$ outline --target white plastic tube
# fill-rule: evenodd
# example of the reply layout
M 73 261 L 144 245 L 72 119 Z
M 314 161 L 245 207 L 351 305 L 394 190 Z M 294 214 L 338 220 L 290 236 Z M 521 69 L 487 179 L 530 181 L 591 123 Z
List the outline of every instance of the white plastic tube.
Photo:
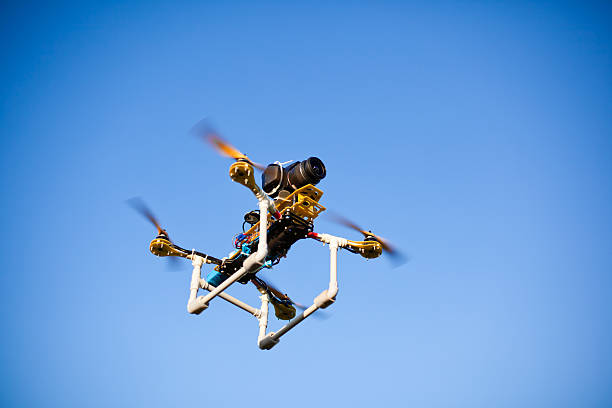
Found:
M 202 302 L 206 305 L 214 298 L 246 274 L 254 271 L 258 268 L 262 266 L 268 252 L 267 238 L 268 218 L 268 205 L 267 200 L 259 200 L 260 218 L 260 231 L 258 249 L 254 254 L 252 254 L 243 262 L 243 266 L 214 289 L 208 294 L 202 298 Z
M 330 279 L 328 289 L 320 293 L 314 300 L 313 304 L 276 332 L 274 332 L 262 337 L 261 326 L 258 344 L 261 349 L 269 349 L 279 342 L 280 337 L 281 337 L 313 313 L 320 308 L 325 308 L 333 303 L 338 292 L 337 271 L 337 254 L 339 245 L 341 245 L 344 239 L 327 235 L 330 251 Z
M 257 309 L 224 292 L 220 292 L 218 296 L 227 301 L 257 317 L 262 313 Z M 215 286 L 211 285 L 204 280 L 200 280 L 200 288 L 210 291 L 215 290 Z
M 261 312 L 258 318 L 259 322 L 259 327 L 258 344 L 261 344 L 262 339 L 265 337 L 268 322 L 269 302 L 269 298 L 268 294 L 262 294 L 260 298 L 261 298 Z
M 334 300 L 338 292 L 337 264 L 338 240 L 333 240 L 329 245 L 330 251 L 330 278 L 328 292 L 328 297 Z

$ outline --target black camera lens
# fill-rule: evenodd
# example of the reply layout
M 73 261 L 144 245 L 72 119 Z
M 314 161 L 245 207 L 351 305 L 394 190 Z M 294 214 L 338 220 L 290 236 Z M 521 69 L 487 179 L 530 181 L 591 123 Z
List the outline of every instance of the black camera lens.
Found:
M 292 168 L 288 169 L 288 177 L 291 185 L 295 190 L 309 184 L 316 184 L 325 177 L 326 173 L 325 167 L 322 161 L 316 157 L 311 157 L 306 160 L 295 164 Z
M 285 169 L 278 163 L 268 165 L 262 176 L 262 186 L 264 191 L 273 198 L 279 195 L 282 191 L 291 192 L 309 184 L 315 185 L 326 176 L 326 170 L 322 161 L 319 158 L 311 157 L 304 161 L 299 161 L 292 164 Z
M 306 162 L 306 166 L 311 169 L 314 178 L 316 178 L 319 180 L 317 182 L 324 178 L 326 174 L 326 172 L 325 167 L 323 163 L 320 159 L 315 157 L 310 157 Z

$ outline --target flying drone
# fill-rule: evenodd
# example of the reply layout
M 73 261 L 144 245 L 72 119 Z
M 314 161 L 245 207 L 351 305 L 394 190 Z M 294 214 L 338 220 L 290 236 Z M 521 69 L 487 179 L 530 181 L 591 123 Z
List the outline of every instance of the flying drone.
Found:
M 268 350 L 277 345 L 281 337 L 319 309 L 325 309 L 334 303 L 338 292 L 337 263 L 338 248 L 342 248 L 368 259 L 379 257 L 383 251 L 397 258 L 399 254 L 385 239 L 361 228 L 339 215 L 334 216 L 335 220 L 361 233 L 364 238 L 360 242 L 324 233 L 314 232 L 314 221 L 326 208 L 319 202 L 324 192 L 315 187 L 326 175 L 326 167 L 319 158 L 313 157 L 288 164 L 276 162 L 265 167 L 253 161 L 230 144 L 208 125 L 200 124 L 194 127 L 196 133 L 204 138 L 220 153 L 235 160 L 229 169 L 230 178 L 249 189 L 258 201 L 258 209 L 245 214 L 241 233 L 234 236 L 233 250 L 227 257 L 217 258 L 198 251 L 185 249 L 174 243 L 148 207 L 139 199 L 131 199 L 129 203 L 157 228 L 157 236 L 150 242 L 149 249 L 155 255 L 161 257 L 179 257 L 191 260 L 193 268 L 187 309 L 189 313 L 198 315 L 208 308 L 210 303 L 215 297 L 219 297 L 254 316 L 259 323 L 258 348 Z M 313 239 L 329 246 L 330 256 L 330 274 L 328 287 L 315 297 L 312 304 L 307 307 L 295 302 L 287 295 L 257 275 L 261 270 L 271 268 L 278 264 L 296 242 L 304 239 Z M 257 309 L 227 293 L 227 289 L 236 282 L 243 284 L 252 283 L 260 293 L 261 307 Z M 269 309 L 271 303 L 276 318 L 288 322 L 276 332 L 267 332 Z M 262 181 L 261 186 L 256 183 L 254 169 L 262 170 Z M 202 267 L 205 263 L 215 265 L 203 279 Z M 204 295 L 198 295 L 201 289 L 209 292 Z M 298 315 L 295 307 L 303 311 Z

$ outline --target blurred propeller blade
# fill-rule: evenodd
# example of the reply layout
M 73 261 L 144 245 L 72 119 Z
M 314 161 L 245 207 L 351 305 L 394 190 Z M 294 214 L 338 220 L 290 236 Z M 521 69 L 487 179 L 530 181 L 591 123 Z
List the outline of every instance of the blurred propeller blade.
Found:
M 171 243 L 173 243 L 169 237 L 167 232 L 161 226 L 159 222 L 150 209 L 140 197 L 135 197 L 128 200 L 127 199 L 127 203 L 135 210 L 142 215 L 152 223 L 157 229 L 159 235 L 165 235 L 166 239 Z M 166 257 L 168 270 L 175 271 L 180 268 L 180 262 L 178 258 L 174 256 Z
M 375 234 L 370 231 L 366 231 L 353 222 L 342 216 L 332 211 L 328 210 L 328 216 L 335 222 L 361 233 L 364 237 L 366 239 L 370 237 L 374 239 L 380 243 L 383 250 L 393 258 L 393 263 L 398 266 L 406 262 L 407 257 L 397 250 L 395 246 L 391 244 L 389 240 L 384 238 L 379 235 Z
M 289 296 L 278 289 L 267 281 L 264 280 L 258 277 L 252 278 L 258 281 L 258 283 L 262 285 L 268 290 L 276 297 L 281 300 L 286 300 L 290 302 L 294 306 L 302 310 L 306 310 L 309 306 L 305 306 L 292 300 Z M 319 309 L 313 316 L 323 318 L 328 318 L 327 314 Z
M 233 146 L 219 135 L 219 133 L 210 125 L 208 121 L 204 119 L 196 124 L 192 129 L 192 132 L 198 136 L 204 138 L 217 152 L 223 156 L 232 158 L 238 160 L 244 160 L 246 161 L 256 168 L 263 171 L 266 168 L 260 164 L 256 163 L 251 160 L 243 153 Z
M 128 205 L 130 205 L 133 209 L 139 213 L 151 222 L 157 229 L 158 235 L 165 234 L 168 240 L 172 243 L 167 233 L 161 226 L 157 219 L 149 208 L 145 203 L 140 197 L 135 197 L 127 200 Z
M 364 230 L 362 229 L 354 223 L 346 218 L 334 212 L 330 212 L 328 209 L 328 214 L 334 221 L 335 222 L 345 226 L 359 232 L 365 236 L 371 235 L 371 232 L 370 234 Z
M 287 300 L 293 304 L 295 303 L 289 298 L 289 296 L 285 293 L 284 293 L 278 289 L 270 283 L 258 277 L 253 278 L 256 279 L 259 283 L 263 285 L 265 289 L 269 290 L 274 296 L 281 300 Z
M 241 159 L 248 160 L 247 156 L 242 153 L 234 147 L 214 133 L 211 133 L 206 136 L 208 140 L 219 153 L 228 157 L 236 159 Z

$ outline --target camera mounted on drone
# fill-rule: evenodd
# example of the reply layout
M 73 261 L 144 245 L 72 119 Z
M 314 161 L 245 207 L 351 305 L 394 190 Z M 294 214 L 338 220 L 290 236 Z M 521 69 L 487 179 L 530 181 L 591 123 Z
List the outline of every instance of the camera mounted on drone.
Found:
M 325 166 L 319 158 L 315 157 L 311 157 L 305 160 L 293 163 L 286 167 L 284 167 L 278 162 L 268 165 L 265 169 L 262 175 L 262 186 L 264 191 L 272 198 L 285 196 L 300 188 L 309 184 L 316 185 L 326 176 L 326 171 Z

